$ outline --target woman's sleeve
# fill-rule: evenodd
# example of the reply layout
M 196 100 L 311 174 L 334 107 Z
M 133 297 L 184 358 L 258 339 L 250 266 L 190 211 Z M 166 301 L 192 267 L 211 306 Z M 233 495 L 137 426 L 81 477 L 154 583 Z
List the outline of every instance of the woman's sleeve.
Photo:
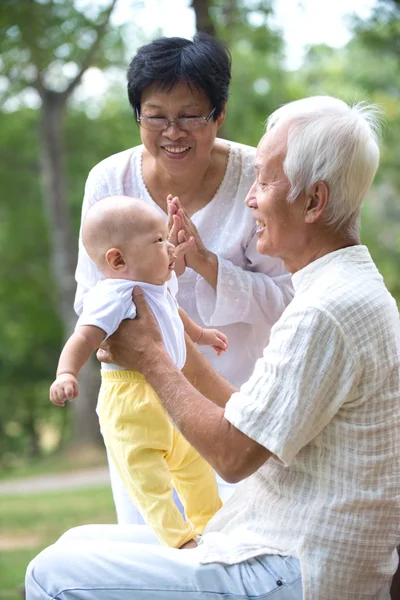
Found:
M 291 276 L 286 270 L 283 263 L 280 259 L 264 256 L 257 252 L 256 245 L 257 237 L 253 234 L 245 251 L 245 256 L 248 268 L 244 269 L 218 255 L 218 275 L 217 286 L 215 291 L 200 275 L 197 280 L 195 289 L 198 312 L 204 323 L 208 326 L 223 326 L 239 322 L 256 325 L 266 321 L 272 326 L 280 317 L 286 307 L 292 299 L 294 294 L 291 281 Z
M 104 179 L 100 176 L 95 168 L 90 173 L 86 182 L 81 215 L 81 224 L 79 233 L 78 252 L 78 259 L 75 274 L 75 278 L 77 282 L 77 287 L 74 304 L 74 310 L 79 316 L 82 312 L 84 295 L 92 288 L 103 278 L 97 269 L 95 264 L 88 255 L 82 243 L 82 220 L 90 206 L 100 199 L 109 195 L 108 187 Z

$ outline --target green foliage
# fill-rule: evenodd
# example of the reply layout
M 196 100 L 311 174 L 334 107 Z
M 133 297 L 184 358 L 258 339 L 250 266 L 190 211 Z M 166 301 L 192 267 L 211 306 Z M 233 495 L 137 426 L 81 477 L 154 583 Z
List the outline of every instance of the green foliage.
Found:
M 102 9 L 98 3 L 87 4 L 85 10 L 79 10 L 74 0 L 64 0 L 56 2 L 52 0 L 2 0 L 0 7 L 0 38 L 2 42 L 1 62 L 3 75 L 7 77 L 10 83 L 9 87 L 5 90 L 8 97 L 32 86 L 36 88 L 42 83 L 56 90 L 64 90 L 72 77 L 85 65 L 89 58 L 90 50 L 90 65 L 102 68 L 114 65 L 120 65 L 124 57 L 124 48 L 121 28 L 113 27 L 107 34 L 107 43 L 96 45 L 92 54 L 90 48 L 102 32 L 103 25 L 107 19 L 110 7 L 116 2 L 111 1 Z
M 48 408 L 43 388 L 50 372 L 54 367 L 54 360 L 48 359 L 57 355 L 61 331 L 57 315 L 50 273 L 47 227 L 44 216 L 38 179 L 37 150 L 35 131 L 37 124 L 37 115 L 35 111 L 24 110 L 17 113 L 7 115 L 0 113 L 0 131 L 8 153 L 0 163 L 0 178 L 5 186 L 0 205 L 0 282 L 0 326 L 2 333 L 2 342 L 0 349 L 0 466 L 10 461 L 15 453 L 39 453 L 37 444 L 36 419 L 46 415 Z

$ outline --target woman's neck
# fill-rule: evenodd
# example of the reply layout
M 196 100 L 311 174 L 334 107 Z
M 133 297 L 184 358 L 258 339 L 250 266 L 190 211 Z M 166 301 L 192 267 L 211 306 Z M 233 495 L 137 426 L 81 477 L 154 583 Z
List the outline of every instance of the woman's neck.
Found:
M 179 197 L 180 202 L 190 216 L 208 204 L 213 198 L 223 180 L 227 165 L 230 149 L 226 146 L 227 151 L 210 156 L 210 159 L 201 163 L 196 163 L 196 168 L 186 172 L 172 174 L 157 165 L 157 161 L 144 149 L 142 168 L 142 175 L 146 186 L 155 203 L 166 211 L 166 198 L 168 194 Z

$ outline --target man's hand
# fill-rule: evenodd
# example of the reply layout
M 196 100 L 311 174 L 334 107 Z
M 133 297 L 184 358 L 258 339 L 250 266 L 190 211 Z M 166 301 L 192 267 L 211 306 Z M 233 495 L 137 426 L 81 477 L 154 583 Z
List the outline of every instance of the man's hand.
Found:
M 212 347 L 216 352 L 219 357 L 223 352 L 227 350 L 228 346 L 228 339 L 223 333 L 216 329 L 209 329 L 203 328 L 202 334 L 196 343 L 200 345 L 208 345 Z
M 147 303 L 140 287 L 136 286 L 133 292 L 133 298 L 136 308 L 136 318 L 124 320 L 119 326 L 117 331 L 104 342 L 97 353 L 98 360 L 105 363 L 113 363 L 130 370 L 138 371 L 144 374 L 157 359 L 160 353 L 164 353 L 165 351 L 163 346 L 161 334 L 156 321 L 152 313 L 148 307 Z
M 66 401 L 71 401 L 77 397 L 79 393 L 79 385 L 77 380 L 75 376 L 69 373 L 60 374 L 50 387 L 50 399 L 52 403 L 58 406 L 64 406 Z

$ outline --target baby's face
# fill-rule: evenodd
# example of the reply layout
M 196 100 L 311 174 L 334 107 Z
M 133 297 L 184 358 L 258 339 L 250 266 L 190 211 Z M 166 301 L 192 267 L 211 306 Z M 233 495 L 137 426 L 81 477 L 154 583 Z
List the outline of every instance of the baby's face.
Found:
M 146 226 L 138 233 L 136 231 L 131 240 L 125 247 L 123 255 L 126 265 L 126 273 L 124 273 L 124 278 L 137 281 L 141 281 L 158 285 L 161 285 L 170 279 L 175 265 L 174 245 L 167 241 L 168 234 L 166 224 L 162 215 L 155 212 L 154 216 L 146 220 Z

